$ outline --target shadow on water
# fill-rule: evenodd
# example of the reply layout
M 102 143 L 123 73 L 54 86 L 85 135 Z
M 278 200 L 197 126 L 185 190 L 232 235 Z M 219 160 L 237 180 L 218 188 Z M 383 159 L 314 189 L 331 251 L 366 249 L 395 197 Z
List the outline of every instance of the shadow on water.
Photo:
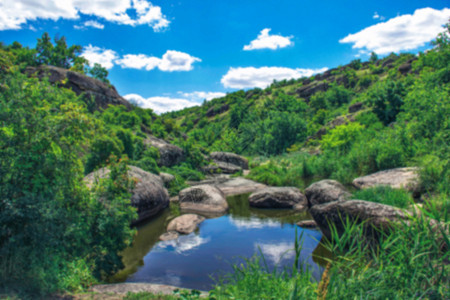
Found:
M 165 232 L 168 223 L 180 213 L 177 204 L 171 204 L 171 208 L 166 210 L 150 221 L 137 227 L 138 231 L 132 246 L 123 252 L 123 261 L 126 268 L 110 278 L 110 282 L 144 282 L 174 285 L 186 288 L 207 290 L 211 288 L 219 277 L 232 271 L 231 265 L 242 262 L 244 258 L 249 258 L 261 251 L 270 267 L 291 267 L 294 260 L 295 225 L 298 221 L 312 219 L 308 213 L 284 209 L 258 209 L 249 207 L 247 194 L 227 198 L 230 208 L 229 213 L 225 216 L 205 220 L 196 232 L 182 236 L 176 240 L 161 242 L 158 237 Z M 314 278 L 319 280 L 326 262 L 322 257 L 331 257 L 319 242 L 322 236 L 320 231 L 298 228 L 298 233 L 304 232 L 303 246 L 300 260 L 312 269 Z

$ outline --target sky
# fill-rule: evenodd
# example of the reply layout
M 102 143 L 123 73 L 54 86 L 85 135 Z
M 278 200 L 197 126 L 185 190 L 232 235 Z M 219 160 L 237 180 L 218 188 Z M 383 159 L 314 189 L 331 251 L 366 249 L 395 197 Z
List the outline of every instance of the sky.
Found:
M 24 46 L 35 47 L 37 39 L 46 31 L 53 37 L 65 36 L 69 45 L 75 44 L 83 46 L 83 56 L 92 63 L 99 63 L 109 70 L 109 79 L 121 95 L 140 106 L 153 109 L 157 114 L 193 106 L 240 89 L 265 88 L 273 81 L 307 76 L 346 64 L 355 59 L 367 60 L 371 52 L 376 52 L 380 58 L 388 54 L 406 52 L 417 53 L 433 47 L 429 44 L 450 20 L 449 0 L 360 1 L 348 0 L 339 1 L 331 0 L 312 1 L 308 0 L 215 0 L 165 0 L 158 1 L 136 0 L 0 0 L 0 40 L 7 44 L 17 41 Z

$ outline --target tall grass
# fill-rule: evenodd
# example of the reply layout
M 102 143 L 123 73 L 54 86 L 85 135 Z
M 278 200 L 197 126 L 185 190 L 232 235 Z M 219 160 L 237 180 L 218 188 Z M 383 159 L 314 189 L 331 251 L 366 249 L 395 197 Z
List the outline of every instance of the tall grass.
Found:
M 394 206 L 400 208 L 405 208 L 409 205 L 413 203 L 413 199 L 405 190 L 401 189 L 394 189 L 388 186 L 375 186 L 377 187 L 369 188 L 357 191 L 353 194 L 353 198 L 356 199 L 364 200 Z

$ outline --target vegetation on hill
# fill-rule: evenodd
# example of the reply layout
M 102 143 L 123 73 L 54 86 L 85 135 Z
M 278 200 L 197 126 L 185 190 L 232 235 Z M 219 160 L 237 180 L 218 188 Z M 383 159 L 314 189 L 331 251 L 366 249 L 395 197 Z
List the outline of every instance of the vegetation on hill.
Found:
M 53 43 L 47 33 L 42 36 L 33 50 L 16 43 L 0 46 L 0 207 L 0 289 L 22 291 L 29 290 L 43 294 L 64 290 L 78 290 L 102 280 L 123 266 L 119 254 L 130 242 L 135 231 L 128 226 L 137 213 L 130 205 L 130 191 L 134 183 L 126 177 L 127 163 L 157 174 L 162 170 L 176 176 L 169 190 L 175 195 L 188 179 L 202 179 L 200 169 L 206 162 L 204 156 L 213 151 L 229 151 L 252 157 L 250 178 L 272 185 L 287 185 L 303 187 L 305 181 L 314 178 L 333 178 L 345 183 L 358 176 L 385 169 L 403 166 L 419 166 L 422 194 L 426 194 L 424 215 L 448 223 L 450 175 L 449 127 L 450 103 L 450 39 L 447 31 L 436 38 L 434 49 L 416 56 L 409 54 L 392 54 L 382 59 L 373 54 L 368 62 L 357 60 L 313 77 L 275 82 L 267 88 L 235 92 L 195 107 L 158 116 L 151 111 L 137 107 L 111 106 L 103 110 L 88 110 L 89 101 L 70 90 L 24 73 L 26 66 L 53 65 L 91 76 L 108 83 L 106 70 L 98 65 L 90 67 L 80 55 L 81 47 L 67 45 L 64 38 L 56 38 Z M 324 284 L 311 283 L 308 272 L 287 273 L 270 274 L 251 263 L 243 269 L 237 267 L 234 281 L 227 285 L 220 285 L 210 294 L 216 298 L 252 298 L 305 297 L 325 299 L 368 298 L 390 299 L 394 290 L 398 299 L 414 298 L 443 299 L 448 296 L 448 252 L 443 253 L 432 229 L 418 216 L 417 221 L 382 238 L 378 248 L 370 248 L 361 241 L 359 229 L 350 225 L 346 235 L 335 239 L 329 246 L 337 257 L 327 270 Z M 157 166 L 159 152 L 143 143 L 151 135 L 167 140 L 183 149 L 185 162 L 170 168 Z M 403 207 L 411 200 L 408 196 L 384 189 L 365 192 L 374 201 L 389 201 Z M 89 191 L 82 180 L 85 175 L 104 166 L 113 171 Z M 350 249 L 342 247 L 350 241 L 354 241 Z M 285 294 L 278 294 L 283 286 Z

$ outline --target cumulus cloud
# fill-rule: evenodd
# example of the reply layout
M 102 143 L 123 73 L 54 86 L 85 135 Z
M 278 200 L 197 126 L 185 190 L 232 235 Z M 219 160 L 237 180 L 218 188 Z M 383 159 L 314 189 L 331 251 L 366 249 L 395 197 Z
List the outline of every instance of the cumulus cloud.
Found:
M 85 29 L 89 27 L 95 28 L 98 29 L 104 29 L 104 25 L 98 22 L 93 20 L 91 20 L 84 22 L 83 25 L 74 25 L 74 28 L 80 30 Z
M 271 35 L 268 33 L 272 30 L 269 28 L 263 29 L 255 40 L 251 41 L 249 45 L 245 45 L 243 49 L 247 51 L 251 50 L 262 49 L 270 49 L 274 50 L 278 48 L 283 48 L 292 45 L 292 36 L 286 37 L 279 35 Z
M 152 109 L 155 113 L 159 114 L 171 111 L 181 110 L 187 107 L 199 106 L 201 104 L 196 102 L 185 99 L 180 98 L 162 97 L 160 96 L 145 98 L 137 94 L 128 94 L 123 97 L 134 104 L 143 108 L 148 108 Z
M 208 101 L 216 98 L 220 98 L 226 96 L 226 94 L 221 92 L 211 92 L 197 91 L 193 91 L 195 92 L 188 93 L 182 92 L 178 92 L 178 94 L 185 98 L 191 99 L 193 101 L 197 101 L 206 100 Z
M 127 54 L 129 55 L 124 55 L 123 58 L 117 60 L 116 62 L 123 68 L 142 69 L 151 70 L 155 68 L 159 65 L 161 60 L 158 58 L 154 57 L 150 57 L 143 54 L 133 55 L 135 54 Z
M 160 6 L 155 6 L 146 0 L 68 0 L 64 1 L 56 0 L 15 0 L 13 1 L 4 1 L 0 2 L 0 30 L 16 29 L 21 29 L 22 24 L 39 19 L 49 20 L 68 19 L 79 19 L 81 14 L 95 16 L 110 22 L 127 25 L 134 26 L 146 24 L 154 29 L 154 31 L 159 31 L 168 27 L 171 22 L 162 14 Z
M 130 54 L 126 55 L 121 59 L 117 60 L 117 63 L 123 68 L 127 68 L 142 69 L 151 70 L 157 67 L 159 69 L 162 71 L 189 71 L 193 69 L 193 62 L 200 62 L 201 60 L 186 53 L 172 50 L 168 50 L 161 58 L 140 54 L 136 55 Z
M 295 79 L 303 77 L 308 77 L 318 73 L 324 72 L 329 68 L 313 69 L 303 69 L 299 68 L 295 69 L 283 67 L 262 67 L 258 68 L 252 67 L 239 67 L 237 68 L 230 68 L 228 72 L 222 77 L 221 82 L 226 88 L 235 88 L 239 89 L 259 87 L 260 88 L 264 88 L 271 84 L 275 80 L 279 81 L 285 79 Z
M 82 56 L 88 60 L 91 66 L 93 66 L 95 62 L 100 64 L 107 69 L 111 69 L 114 65 L 114 61 L 119 57 L 115 51 L 107 49 L 103 49 L 95 46 L 89 45 L 85 47 L 83 53 L 80 55 Z
M 353 44 L 352 48 L 373 51 L 379 54 L 387 54 L 393 52 L 398 52 L 404 50 L 411 50 L 423 46 L 428 42 L 434 39 L 438 34 L 444 30 L 442 26 L 450 19 L 450 9 L 446 8 L 439 10 L 428 8 L 422 9 L 417 9 L 412 15 L 408 14 L 396 17 L 389 20 L 366 28 L 354 34 L 349 34 L 338 42 L 343 43 L 349 43 Z

